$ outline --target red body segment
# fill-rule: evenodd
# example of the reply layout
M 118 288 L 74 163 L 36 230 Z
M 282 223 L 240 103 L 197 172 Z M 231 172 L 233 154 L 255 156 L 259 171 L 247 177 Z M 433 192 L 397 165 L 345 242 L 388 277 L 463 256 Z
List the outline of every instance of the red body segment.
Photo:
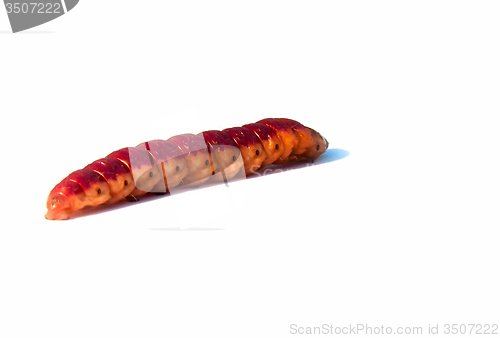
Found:
M 174 144 L 165 140 L 153 140 L 137 145 L 137 149 L 138 148 L 149 151 L 154 159 L 156 164 L 160 164 L 161 163 L 166 162 L 171 159 L 182 156 L 182 153 L 178 147 Z
M 207 146 L 224 145 L 232 146 L 237 147 L 237 145 L 234 140 L 230 135 L 223 131 L 213 130 L 209 130 L 211 131 L 205 131 L 198 134 L 199 135 L 203 137 Z
M 105 203 L 114 203 L 122 199 L 131 194 L 135 187 L 133 183 L 133 177 L 128 167 L 122 162 L 114 158 L 102 158 L 86 166 L 84 169 L 88 169 L 92 170 L 101 176 L 107 183 L 109 187 L 111 198 Z
M 211 158 L 214 163 L 214 176 L 212 180 L 221 182 L 226 181 L 234 177 L 239 171 L 244 162 L 241 158 L 241 153 L 239 147 L 231 136 L 223 131 L 212 130 L 203 132 L 197 135 L 203 136 L 206 144 L 211 155 Z
M 177 177 L 178 175 L 176 172 L 175 168 L 182 168 L 182 172 L 187 172 L 187 170 L 183 154 L 179 147 L 173 143 L 165 140 L 153 140 L 137 145 L 138 148 L 148 151 L 154 159 L 154 162 L 163 176 L 163 179 L 158 181 L 156 185 L 149 192 L 164 193 L 169 192 L 169 187 L 172 188 L 176 186 L 181 182 L 182 178 Z
M 273 163 L 277 164 L 281 164 L 285 163 L 289 161 L 289 157 L 293 149 L 299 144 L 299 139 L 295 132 L 286 124 L 278 119 L 272 118 L 267 118 L 257 122 L 266 125 L 272 129 L 276 133 L 283 143 L 283 152 L 278 160 Z
M 314 142 L 311 134 L 309 129 L 300 123 L 294 120 L 283 118 L 278 119 L 289 126 L 294 132 L 297 136 L 299 141 L 297 145 L 292 149 L 292 155 L 301 155 L 305 152 L 307 148 L 313 146 Z
M 161 167 L 157 166 L 153 156 L 146 150 L 136 147 L 128 147 L 113 152 L 106 156 L 108 158 L 113 158 L 119 160 L 127 166 L 132 174 L 135 185 L 135 188 L 130 195 L 131 199 L 137 199 L 137 197 L 147 194 L 162 178 Z
M 117 159 L 121 161 L 128 166 L 129 169 L 132 170 L 136 168 L 140 169 L 143 165 L 147 166 L 151 166 L 153 162 L 152 156 L 146 151 L 142 149 L 135 147 L 126 147 L 128 148 L 123 148 L 113 152 L 106 156 L 108 158 L 112 158 Z
M 230 135 L 238 146 L 240 150 L 244 164 L 246 174 L 249 175 L 253 173 L 259 169 L 267 156 L 262 145 L 259 140 L 257 136 L 250 130 L 246 128 L 240 127 L 231 128 L 225 129 L 223 131 Z
M 119 168 L 111 168 L 107 166 L 106 167 L 105 161 L 104 163 L 102 159 L 91 163 L 91 164 L 87 165 L 84 169 L 89 169 L 94 171 L 107 181 L 107 182 L 117 180 L 117 170 L 115 170 Z M 121 162 L 115 159 L 103 159 L 106 160 L 112 160 L 118 162 L 120 166 L 125 166 Z
M 213 164 L 207 146 L 203 137 L 198 135 L 190 134 L 184 134 L 169 138 L 168 141 L 176 145 L 180 150 L 184 157 L 189 172 L 183 180 L 185 184 L 191 184 L 198 185 L 203 183 L 209 179 L 214 170 Z
M 86 199 L 85 205 L 94 206 L 102 204 L 108 201 L 111 197 L 110 192 L 110 188 L 106 180 L 100 175 L 93 170 L 84 168 L 84 169 L 79 170 L 72 173 L 67 177 L 67 179 L 76 183 L 82 188 L 85 195 Z
M 197 134 L 185 134 L 172 137 L 167 140 L 154 140 L 142 143 L 135 147 L 122 148 L 70 174 L 53 188 L 48 197 L 46 218 L 52 220 L 67 220 L 71 214 L 82 209 L 106 203 L 114 203 L 125 198 L 132 200 L 149 192 L 171 192 L 173 188 L 189 185 L 198 185 L 210 179 L 217 181 L 224 181 L 235 176 L 244 167 L 245 175 L 250 175 L 260 168 L 272 164 L 281 164 L 289 161 L 306 160 L 313 160 L 326 151 L 328 143 L 318 132 L 293 120 L 281 118 L 270 118 L 240 127 L 229 128 L 222 131 L 210 130 Z
M 264 124 L 258 123 L 244 125 L 243 127 L 249 129 L 255 133 L 263 147 L 266 154 L 266 159 L 261 163 L 262 167 L 267 166 L 275 162 L 282 155 L 284 150 L 283 146 L 283 142 L 274 131 L 274 130 Z

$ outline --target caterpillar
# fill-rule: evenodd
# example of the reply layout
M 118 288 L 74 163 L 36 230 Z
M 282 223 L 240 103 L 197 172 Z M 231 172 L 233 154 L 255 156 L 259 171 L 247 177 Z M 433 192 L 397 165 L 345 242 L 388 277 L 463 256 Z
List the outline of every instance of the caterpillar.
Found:
M 267 118 L 254 123 L 222 130 L 210 130 L 196 134 L 184 134 L 172 137 L 166 140 L 154 140 L 142 143 L 134 147 L 123 148 L 91 163 L 82 169 L 72 172 L 52 189 L 47 200 L 47 211 L 45 218 L 49 220 L 68 220 L 70 215 L 80 210 L 104 204 L 112 204 L 124 199 L 135 201 L 147 193 L 169 193 L 173 188 L 185 186 L 200 185 L 207 181 L 222 182 L 232 178 L 243 169 L 247 177 L 260 168 L 273 164 L 282 164 L 293 161 L 314 160 L 327 150 L 329 143 L 320 133 L 294 120 L 283 118 Z

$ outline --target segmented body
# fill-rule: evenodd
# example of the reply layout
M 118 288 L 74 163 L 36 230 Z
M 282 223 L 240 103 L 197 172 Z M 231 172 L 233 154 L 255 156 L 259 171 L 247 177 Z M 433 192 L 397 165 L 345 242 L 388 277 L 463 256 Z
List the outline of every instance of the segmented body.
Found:
M 125 198 L 133 201 L 150 192 L 167 193 L 177 187 L 187 185 L 198 185 L 210 180 L 221 182 L 230 179 L 243 169 L 247 176 L 263 167 L 273 164 L 283 164 L 291 161 L 314 160 L 327 150 L 328 142 L 318 132 L 293 120 L 281 118 L 269 118 L 244 126 L 225 129 L 221 131 L 211 130 L 196 134 L 185 134 L 172 137 L 167 140 L 154 140 L 140 144 L 136 147 L 122 148 L 70 174 L 52 189 L 48 197 L 46 218 L 52 220 L 67 220 L 70 214 L 82 209 L 107 203 L 114 203 Z

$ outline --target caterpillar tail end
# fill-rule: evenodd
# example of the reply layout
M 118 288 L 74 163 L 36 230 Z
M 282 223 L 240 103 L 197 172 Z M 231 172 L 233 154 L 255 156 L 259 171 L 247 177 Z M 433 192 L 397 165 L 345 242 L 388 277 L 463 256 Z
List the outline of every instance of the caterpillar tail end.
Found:
M 50 220 L 68 220 L 71 213 L 75 211 L 71 203 L 70 199 L 65 196 L 58 193 L 58 189 L 54 189 L 49 196 L 47 202 L 47 212 L 45 215 L 45 219 Z

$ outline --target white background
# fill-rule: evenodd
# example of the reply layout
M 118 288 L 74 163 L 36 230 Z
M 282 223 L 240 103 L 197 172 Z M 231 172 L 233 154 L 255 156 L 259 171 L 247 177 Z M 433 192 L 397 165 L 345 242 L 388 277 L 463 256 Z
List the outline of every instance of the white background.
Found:
M 422 326 L 460 323 L 499 324 L 499 183 L 500 3 L 493 1 L 245 1 L 82 1 L 69 14 L 25 33 L 11 34 L 6 12 L 0 9 L 0 110 L 2 114 L 2 178 L 0 242 L 0 337 L 289 337 L 291 324 L 302 326 L 365 324 L 376 326 Z M 218 187 L 186 193 L 63 222 L 51 222 L 44 219 L 47 194 L 65 175 L 119 148 L 184 133 L 242 125 L 267 117 L 290 117 L 320 131 L 330 142 L 330 147 L 351 152 L 343 159 Z M 210 231 L 161 231 L 154 228 L 200 228 L 223 228 Z

